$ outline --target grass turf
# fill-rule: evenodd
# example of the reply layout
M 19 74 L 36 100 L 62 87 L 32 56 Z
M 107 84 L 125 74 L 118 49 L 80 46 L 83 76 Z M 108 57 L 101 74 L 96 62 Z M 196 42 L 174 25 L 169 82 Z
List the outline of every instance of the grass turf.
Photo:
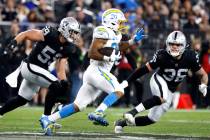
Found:
M 184 136 L 191 137 L 206 137 L 210 138 L 210 110 L 171 110 L 163 116 L 159 122 L 153 125 L 148 126 L 144 127 L 126 127 L 124 130 L 125 133 L 136 135 L 134 134 L 167 135 Z M 83 112 L 77 113 L 70 117 L 64 119 L 58 122 L 64 125 L 60 131 L 65 132 L 74 132 L 79 133 L 83 132 L 90 133 L 109 133 L 113 134 L 114 127 L 113 122 L 118 119 L 122 118 L 122 114 L 129 109 L 115 108 L 109 108 L 106 112 L 108 121 L 111 124 L 107 127 L 97 126 L 92 124 L 92 122 L 87 119 L 87 113 L 94 111 L 94 108 L 88 108 Z M 34 132 L 42 132 L 41 128 L 38 121 L 43 111 L 43 107 L 22 107 L 6 114 L 3 118 L 0 119 L 0 132 L 11 132 L 15 131 Z

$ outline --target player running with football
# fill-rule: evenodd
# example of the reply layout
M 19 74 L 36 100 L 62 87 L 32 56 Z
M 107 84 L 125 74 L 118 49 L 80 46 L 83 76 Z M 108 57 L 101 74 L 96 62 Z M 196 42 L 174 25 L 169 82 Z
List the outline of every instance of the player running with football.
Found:
M 110 71 L 115 61 L 119 60 L 121 58 L 120 51 L 124 51 L 129 48 L 129 46 L 140 41 L 145 35 L 143 29 L 137 31 L 133 38 L 128 41 L 122 42 L 121 39 L 122 37 L 121 30 L 125 28 L 124 23 L 125 25 L 126 19 L 121 10 L 112 8 L 114 9 L 109 9 L 104 12 L 102 16 L 102 25 L 95 28 L 93 34 L 93 39 L 89 50 L 88 55 L 90 59 L 90 64 L 86 70 L 83 77 L 83 84 L 80 89 L 74 102 L 70 104 L 65 106 L 59 111 L 47 117 L 42 117 L 41 122 L 42 126 L 44 126 L 46 135 L 52 135 L 53 123 L 59 119 L 62 119 L 82 110 L 87 107 L 88 104 L 95 100 L 98 95 L 98 90 L 102 90 L 108 94 L 103 101 L 96 110 L 88 115 L 89 120 L 90 120 L 104 126 L 108 126 L 108 121 L 104 117 L 104 111 L 114 103 L 121 97 L 124 95 L 124 89 L 120 85 L 117 79 L 114 75 L 110 73 Z M 102 48 L 107 48 L 106 47 L 114 49 L 110 55 L 106 56 L 107 51 L 104 49 L 104 56 Z
M 144 101 L 138 105 L 133 109 L 123 114 L 124 120 L 119 120 L 115 122 L 115 133 L 120 133 L 123 131 L 123 127 L 128 126 L 144 126 L 152 124 L 158 121 L 163 114 L 168 111 L 172 102 L 172 95 L 175 91 L 178 85 L 184 78 L 187 74 L 189 70 L 190 70 L 200 77 L 200 82 L 199 89 L 203 96 L 206 96 L 207 90 L 208 77 L 206 73 L 199 63 L 199 59 L 198 54 L 194 51 L 187 48 L 186 37 L 182 32 L 178 31 L 174 31 L 169 34 L 166 40 L 166 49 L 162 49 L 157 51 L 154 55 L 152 60 L 146 63 L 146 65 L 140 68 L 136 69 L 136 71 L 129 76 L 128 79 L 122 82 L 122 87 L 126 88 L 131 81 L 133 81 L 147 73 L 155 69 L 159 68 L 158 71 L 153 74 L 150 80 L 150 85 L 151 91 L 153 96 L 150 98 Z M 137 114 L 148 109 L 150 109 L 147 116 L 139 116 L 135 117 L 136 113 Z
M 6 113 L 15 109 L 20 106 L 24 105 L 32 99 L 33 95 L 37 93 L 41 87 L 45 87 L 52 91 L 48 96 L 47 94 L 45 105 L 45 109 L 51 111 L 52 108 L 48 108 L 48 97 L 49 95 L 55 98 L 62 96 L 66 87 L 67 83 L 66 78 L 65 67 L 67 60 L 66 60 L 69 55 L 74 52 L 76 45 L 75 45 L 80 34 L 80 25 L 77 20 L 71 17 L 67 17 L 67 18 L 62 19 L 58 29 L 50 26 L 45 26 L 42 30 L 34 29 L 28 30 L 20 33 L 13 39 L 9 45 L 10 49 L 15 49 L 18 44 L 22 43 L 26 40 L 30 40 L 36 42 L 34 47 L 28 57 L 22 61 L 21 65 L 19 68 L 19 72 L 22 74 L 23 80 L 19 89 L 17 96 L 7 101 L 0 109 L 0 115 L 4 115 Z M 48 70 L 48 66 L 53 62 L 57 60 L 59 64 L 58 75 L 59 79 L 52 74 Z

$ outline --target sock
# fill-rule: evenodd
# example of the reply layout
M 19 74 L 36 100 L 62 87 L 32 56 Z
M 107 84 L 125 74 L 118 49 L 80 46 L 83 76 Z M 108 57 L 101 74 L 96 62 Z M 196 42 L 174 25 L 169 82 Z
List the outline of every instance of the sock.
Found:
M 72 103 L 70 104 L 69 104 L 63 107 L 59 112 L 59 113 L 62 119 L 63 118 L 67 117 L 75 113 L 76 112 L 74 106 L 74 104 Z
M 55 103 L 55 96 L 53 96 L 53 94 L 51 90 L 49 90 L 46 96 L 45 100 L 44 111 L 44 115 L 50 115 L 53 107 Z
M 105 97 L 105 98 L 98 108 L 97 107 L 96 111 L 104 111 L 109 107 L 115 103 L 119 98 L 114 91 L 113 93 L 112 93 Z
M 18 95 L 18 96 L 15 97 L 7 101 L 4 105 L 4 107 L 3 105 L 0 109 L 0 115 L 2 115 L 15 109 L 23 105 L 24 105 L 29 101 L 24 98 Z
M 144 126 L 149 125 L 154 123 L 156 123 L 147 117 L 149 116 L 139 116 L 135 118 L 135 122 L 136 126 Z
M 98 112 L 103 111 L 104 111 L 108 108 L 106 104 L 102 103 L 97 107 L 96 111 L 100 111 Z
M 128 113 L 132 114 L 134 117 L 138 112 L 136 108 L 133 109 L 127 112 Z
M 136 112 L 141 112 L 145 110 L 145 108 L 143 104 L 141 102 L 139 105 L 134 108 L 138 111 Z
M 49 116 L 48 115 L 48 119 L 53 122 L 55 122 L 59 119 L 61 118 L 60 114 L 61 113 L 57 112 L 53 114 Z

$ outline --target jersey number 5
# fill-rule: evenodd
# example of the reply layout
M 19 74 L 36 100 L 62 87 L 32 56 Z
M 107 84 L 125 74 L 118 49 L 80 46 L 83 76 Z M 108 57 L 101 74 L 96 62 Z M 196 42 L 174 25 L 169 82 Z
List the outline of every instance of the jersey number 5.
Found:
M 48 46 L 47 46 L 40 52 L 42 53 L 38 55 L 38 60 L 42 62 L 44 64 L 48 62 L 48 63 L 52 63 L 48 61 L 51 59 L 51 55 L 53 55 L 57 52 Z

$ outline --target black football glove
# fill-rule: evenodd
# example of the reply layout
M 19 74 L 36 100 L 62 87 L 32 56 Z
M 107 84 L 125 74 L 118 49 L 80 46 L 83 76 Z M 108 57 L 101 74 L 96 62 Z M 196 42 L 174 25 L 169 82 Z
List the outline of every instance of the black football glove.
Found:
M 8 45 L 8 49 L 12 50 L 13 52 L 17 49 L 15 48 L 18 48 L 17 42 L 14 38 Z

